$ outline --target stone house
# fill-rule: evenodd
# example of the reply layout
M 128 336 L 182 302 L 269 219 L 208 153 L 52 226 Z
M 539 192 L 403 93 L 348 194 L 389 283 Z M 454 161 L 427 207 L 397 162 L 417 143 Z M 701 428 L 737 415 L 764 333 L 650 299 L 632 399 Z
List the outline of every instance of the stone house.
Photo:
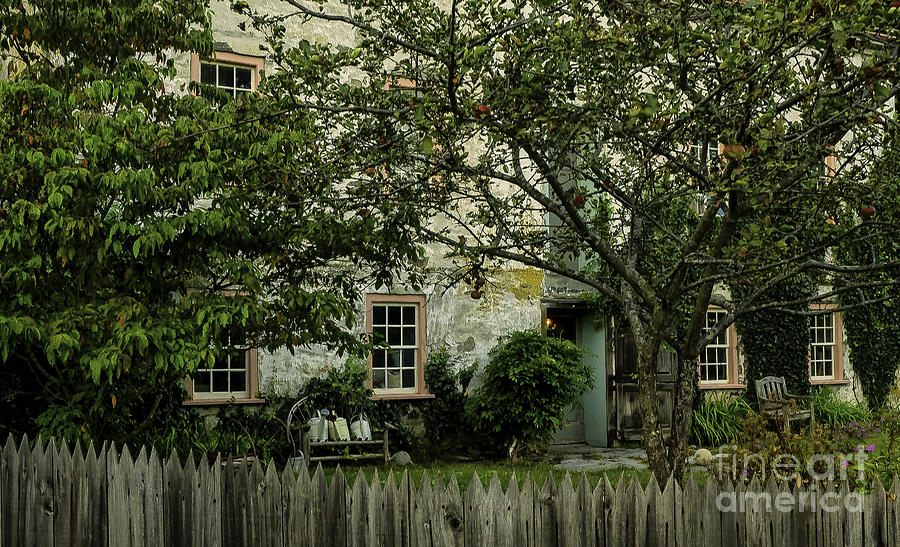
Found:
M 384 335 L 391 348 L 376 350 L 368 359 L 375 398 L 412 399 L 429 397 L 422 369 L 430 351 L 445 346 L 457 364 L 487 363 L 488 353 L 500 337 L 515 330 L 555 327 L 555 332 L 589 348 L 588 359 L 595 373 L 596 388 L 583 395 L 583 409 L 571 411 L 568 425 L 559 432 L 558 440 L 582 441 L 603 447 L 620 440 L 639 438 L 634 371 L 634 349 L 625 338 L 611 336 L 614 329 L 606 317 L 596 317 L 579 296 L 583 288 L 531 267 L 509 266 L 491 273 L 482 298 L 474 299 L 466 287 L 445 287 L 435 283 L 416 293 L 405 287 L 371 287 L 358 313 L 359 330 Z M 191 398 L 186 405 L 205 406 L 230 403 L 247 404 L 261 403 L 260 393 L 293 393 L 308 380 L 345 360 L 318 347 L 270 352 L 242 346 L 238 341 L 234 351 L 223 357 L 214 369 L 197 372 L 188 383 Z M 237 27 L 241 18 L 230 10 L 227 2 L 215 0 L 213 24 L 216 53 L 211 59 L 184 55 L 177 61 L 178 77 L 169 85 L 182 91 L 190 81 L 214 85 L 237 95 L 254 92 L 270 66 L 260 52 L 261 37 Z M 812 383 L 837 386 L 842 397 L 849 399 L 861 393 L 853 384 L 853 372 L 846 354 L 840 314 L 816 316 L 811 322 L 810 375 Z M 698 364 L 701 390 L 735 391 L 745 387 L 744 363 L 739 351 L 739 334 L 733 326 L 707 347 Z M 289 19 L 287 32 L 310 41 L 353 45 L 354 35 L 316 21 L 301 24 Z M 283 10 L 281 3 L 271 0 L 254 4 L 257 9 Z M 440 250 L 430 248 L 428 259 L 432 266 L 442 261 Z M 659 378 L 665 391 L 666 358 L 662 358 Z M 707 321 L 712 325 L 722 311 L 710 308 Z

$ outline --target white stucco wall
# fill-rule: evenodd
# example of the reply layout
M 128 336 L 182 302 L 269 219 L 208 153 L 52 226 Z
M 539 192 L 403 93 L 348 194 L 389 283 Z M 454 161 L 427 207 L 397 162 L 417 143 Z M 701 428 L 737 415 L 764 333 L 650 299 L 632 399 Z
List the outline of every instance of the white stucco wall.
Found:
M 385 294 L 425 294 L 425 303 L 427 352 L 446 346 L 456 366 L 465 366 L 477 361 L 482 368 L 488 361 L 488 353 L 500 337 L 517 330 L 537 329 L 541 326 L 540 284 L 544 274 L 531 268 L 502 269 L 487 277 L 488 284 L 481 299 L 475 300 L 470 295 L 468 287 L 458 286 L 447 290 L 438 283 L 428 285 L 419 293 L 399 287 L 372 289 L 370 293 Z M 285 347 L 273 353 L 259 351 L 259 362 L 260 393 L 295 393 L 310 378 L 325 374 L 329 368 L 343 364 L 348 356 L 340 356 L 322 347 L 295 349 L 293 356 Z M 357 332 L 363 332 L 365 327 L 365 310 L 362 304 L 357 311 Z

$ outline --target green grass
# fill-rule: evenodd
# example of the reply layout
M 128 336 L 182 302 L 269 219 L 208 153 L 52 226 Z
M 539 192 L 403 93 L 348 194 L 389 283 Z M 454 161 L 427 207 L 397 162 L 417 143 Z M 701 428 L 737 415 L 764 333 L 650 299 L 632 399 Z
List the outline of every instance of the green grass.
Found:
M 369 484 L 377 471 L 382 487 L 386 483 L 388 472 L 393 470 L 395 483 L 399 484 L 404 471 L 408 471 L 410 477 L 417 489 L 421 483 L 422 477 L 426 472 L 431 483 L 435 484 L 438 477 L 446 484 L 455 475 L 461 494 L 465 492 L 476 472 L 484 488 L 488 488 L 495 472 L 504 491 L 508 486 L 514 473 L 520 488 L 529 475 L 538 488 L 542 487 L 548 476 L 552 475 L 557 486 L 566 475 L 566 471 L 553 468 L 554 462 L 529 462 L 511 463 L 504 461 L 483 461 L 481 462 L 436 462 L 425 465 L 411 464 L 405 467 L 399 467 L 364 465 L 349 465 L 340 467 L 351 487 L 361 470 Z M 616 468 L 600 471 L 589 471 L 584 473 L 589 485 L 592 489 L 606 476 L 614 486 L 624 474 L 625 484 L 634 476 L 644 488 L 650 479 L 652 473 L 647 469 Z M 330 482 L 336 471 L 336 467 L 323 467 L 326 479 Z M 577 487 L 582 473 L 569 473 L 573 486 Z M 705 481 L 705 474 L 695 473 L 695 479 L 701 486 Z
M 831 386 L 822 386 L 813 392 L 815 409 L 816 420 L 820 422 L 827 423 L 833 426 L 837 426 L 847 424 L 854 422 L 865 422 L 872 419 L 871 413 L 863 407 L 846 401 L 839 400 Z
M 705 401 L 693 411 L 692 420 L 692 433 L 694 438 L 700 446 L 715 447 L 732 442 L 742 433 L 742 421 L 752 412 L 752 408 L 743 397 L 724 397 Z

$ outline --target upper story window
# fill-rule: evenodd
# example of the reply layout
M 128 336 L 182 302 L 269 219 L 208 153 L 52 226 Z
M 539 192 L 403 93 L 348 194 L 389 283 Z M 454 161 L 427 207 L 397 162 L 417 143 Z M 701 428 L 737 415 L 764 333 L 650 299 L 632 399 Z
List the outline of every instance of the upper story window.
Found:
M 373 294 L 367 296 L 367 333 L 371 336 L 375 346 L 370 354 L 371 386 L 376 396 L 386 398 L 404 398 L 428 395 L 424 381 L 424 370 L 426 339 L 425 324 L 425 301 L 423 295 L 391 295 Z
M 720 144 L 714 141 L 709 141 L 705 144 L 707 145 L 706 154 L 706 161 L 705 163 L 708 171 L 713 171 L 719 168 Z M 697 161 L 699 165 L 703 165 L 704 161 L 704 157 L 703 142 L 695 142 L 690 145 L 690 151 L 693 158 Z
M 203 59 L 192 53 L 191 64 L 191 80 L 202 84 L 211 85 L 223 90 L 235 97 L 243 94 L 257 91 L 262 73 L 264 69 L 264 58 L 227 52 L 216 52 L 211 59 Z

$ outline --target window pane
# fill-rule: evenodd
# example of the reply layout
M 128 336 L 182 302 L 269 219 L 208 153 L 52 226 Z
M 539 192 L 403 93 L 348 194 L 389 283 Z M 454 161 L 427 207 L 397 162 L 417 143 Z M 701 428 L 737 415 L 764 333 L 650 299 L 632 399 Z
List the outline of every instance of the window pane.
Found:
M 388 344 L 391 346 L 396 346 L 401 345 L 401 327 L 388 327 Z
M 229 365 L 231 369 L 244 369 L 246 366 L 246 350 L 234 349 L 229 352 Z
M 228 357 L 227 353 L 220 353 L 216 358 L 213 367 L 215 369 L 228 369 Z
M 407 346 L 411 346 L 416 345 L 416 331 L 415 327 L 403 327 L 402 345 Z
M 230 391 L 237 392 L 241 392 L 246 391 L 246 372 L 232 372 L 230 377 L 231 381 Z
M 416 349 L 404 349 L 402 355 L 403 359 L 402 364 L 403 367 L 416 367 Z
M 389 324 L 397 325 L 401 324 L 401 308 L 397 306 L 393 306 L 388 308 L 388 320 Z
M 200 83 L 215 85 L 216 83 L 216 65 L 205 63 L 201 63 L 200 68 Z
M 386 364 L 386 350 L 379 350 L 377 349 L 373 351 L 373 368 L 383 368 Z
M 210 374 L 207 370 L 202 372 L 198 372 L 194 377 L 194 391 L 199 393 L 200 392 L 209 392 L 211 387 L 210 382 Z
M 385 388 L 385 370 L 381 369 L 379 370 L 373 370 L 373 388 L 377 389 L 381 389 Z
M 218 85 L 228 87 L 234 87 L 234 67 L 219 65 L 218 68 Z
M 243 89 L 251 89 L 251 70 L 247 68 L 236 68 L 236 87 Z
M 213 378 L 212 379 L 212 391 L 217 392 L 229 392 L 228 383 L 228 373 L 216 371 L 212 373 Z
M 384 325 L 386 318 L 386 310 L 385 306 L 377 305 L 373 307 L 373 325 Z
M 415 325 L 415 316 L 416 308 L 413 306 L 404 306 L 403 309 L 403 325 Z
M 415 369 L 404 369 L 402 372 L 402 379 L 403 383 L 402 387 L 406 388 L 415 387 Z
M 373 340 L 375 344 L 384 344 L 387 338 L 386 327 L 374 327 L 373 330 Z
M 399 370 L 387 370 L 387 388 L 401 388 L 401 375 Z
M 388 350 L 388 360 L 387 367 L 398 368 L 401 366 L 401 350 Z

